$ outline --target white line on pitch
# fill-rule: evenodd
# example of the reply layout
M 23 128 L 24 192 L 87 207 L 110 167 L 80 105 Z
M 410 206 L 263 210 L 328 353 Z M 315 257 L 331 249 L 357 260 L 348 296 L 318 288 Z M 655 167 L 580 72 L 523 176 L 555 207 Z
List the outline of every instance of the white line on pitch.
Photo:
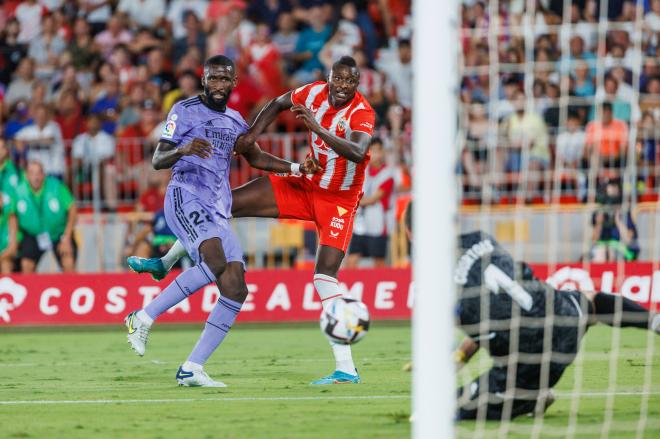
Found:
M 60 404 L 132 404 L 143 403 L 147 404 L 158 403 L 181 403 L 215 401 L 221 402 L 226 401 L 230 402 L 235 401 L 302 401 L 325 400 L 377 400 L 400 399 L 410 399 L 410 395 L 358 395 L 354 396 L 312 396 L 290 397 L 228 397 L 194 398 L 168 399 L 151 399 L 109 400 L 105 399 L 93 400 L 39 400 L 7 401 L 0 401 L 0 405 L 37 405 Z

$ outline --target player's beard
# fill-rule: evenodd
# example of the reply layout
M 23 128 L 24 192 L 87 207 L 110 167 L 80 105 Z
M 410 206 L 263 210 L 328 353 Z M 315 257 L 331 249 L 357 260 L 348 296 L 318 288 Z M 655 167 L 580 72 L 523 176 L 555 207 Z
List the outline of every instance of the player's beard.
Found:
M 211 91 L 206 87 L 204 89 L 204 94 L 206 98 L 207 103 L 213 108 L 219 111 L 225 111 L 227 103 L 230 97 L 232 89 L 225 92 L 225 98 L 218 100 L 213 98 Z

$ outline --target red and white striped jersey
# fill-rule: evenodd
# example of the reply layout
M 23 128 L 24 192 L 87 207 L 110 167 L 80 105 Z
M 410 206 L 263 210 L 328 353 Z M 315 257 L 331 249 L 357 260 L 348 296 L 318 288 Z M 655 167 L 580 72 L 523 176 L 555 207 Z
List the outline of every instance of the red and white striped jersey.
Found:
M 329 101 L 329 95 L 328 84 L 322 80 L 301 87 L 292 92 L 291 98 L 294 105 L 300 104 L 311 110 L 320 125 L 338 137 L 349 139 L 352 131 L 360 131 L 372 135 L 375 122 L 375 112 L 365 98 L 358 91 L 351 101 L 339 108 L 334 108 Z M 335 151 L 328 147 L 322 139 L 311 131 L 309 139 L 311 152 L 324 170 L 310 177 L 318 187 L 331 191 L 361 191 L 364 179 L 365 170 L 371 157 L 367 154 L 364 161 L 358 164 L 338 155 Z

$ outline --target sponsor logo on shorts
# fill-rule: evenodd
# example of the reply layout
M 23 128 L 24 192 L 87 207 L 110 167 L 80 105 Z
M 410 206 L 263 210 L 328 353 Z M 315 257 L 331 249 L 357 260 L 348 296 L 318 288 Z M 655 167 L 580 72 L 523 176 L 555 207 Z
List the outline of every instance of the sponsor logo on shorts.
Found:
M 348 212 L 348 210 L 340 206 L 337 206 L 337 209 L 339 217 L 341 217 Z
M 336 217 L 333 217 L 330 223 L 330 227 L 333 228 L 340 230 L 343 230 L 345 221 L 344 220 L 344 219 Z
M 339 232 L 330 231 L 330 235 L 331 237 L 336 239 L 337 237 L 338 239 L 339 233 Z

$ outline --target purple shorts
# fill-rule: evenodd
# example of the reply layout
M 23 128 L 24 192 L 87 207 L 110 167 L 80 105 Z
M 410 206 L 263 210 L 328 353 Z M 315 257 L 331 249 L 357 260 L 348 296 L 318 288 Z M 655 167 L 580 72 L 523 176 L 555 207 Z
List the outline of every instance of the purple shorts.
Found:
M 213 206 L 209 205 L 193 194 L 179 187 L 169 185 L 166 193 L 164 211 L 167 224 L 180 241 L 195 264 L 200 263 L 199 245 L 208 239 L 220 238 L 227 262 L 241 262 L 245 268 L 242 249 L 239 241 L 232 229 L 228 219 L 221 216 Z

